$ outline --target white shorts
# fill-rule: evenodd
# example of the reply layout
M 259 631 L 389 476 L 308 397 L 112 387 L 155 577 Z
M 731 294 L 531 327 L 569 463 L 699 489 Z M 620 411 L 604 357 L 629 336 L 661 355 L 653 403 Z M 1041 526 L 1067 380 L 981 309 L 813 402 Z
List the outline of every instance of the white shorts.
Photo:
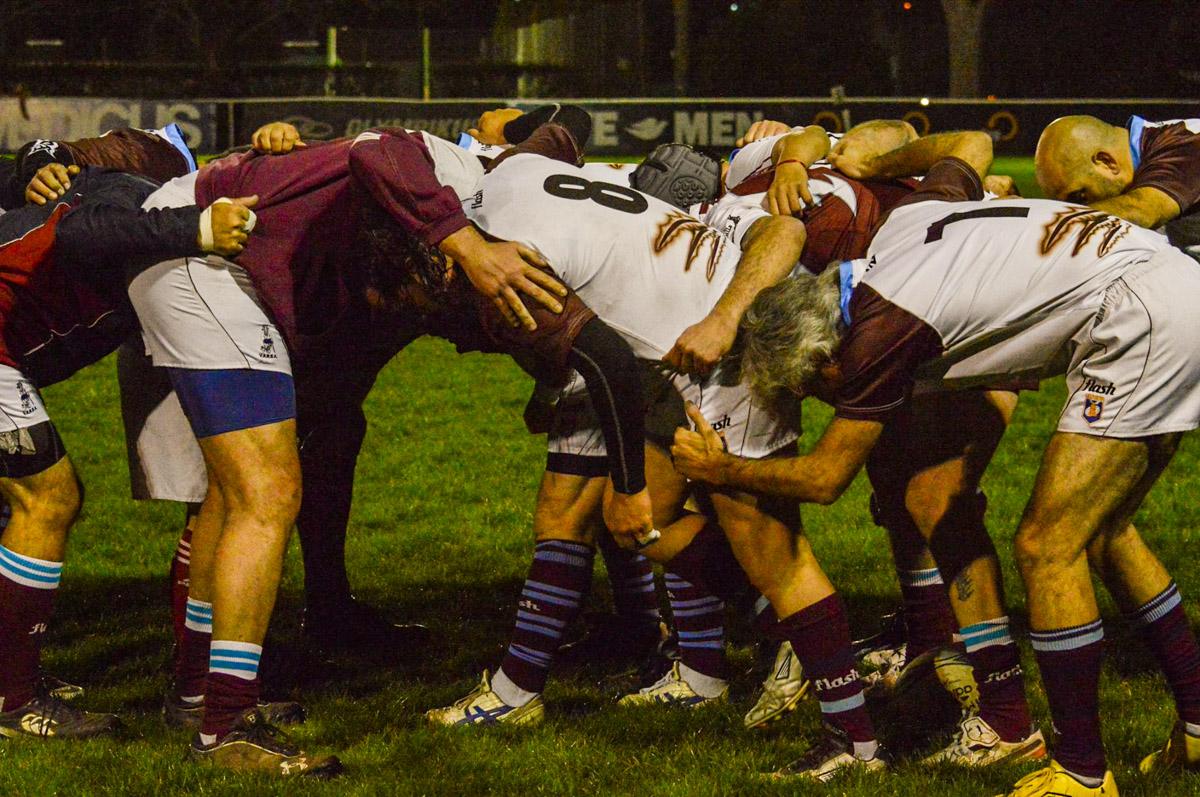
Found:
M 1168 250 L 1135 267 L 1110 286 L 1092 324 L 1077 335 L 1067 379 L 1069 396 L 1058 425 L 1058 431 L 1121 438 L 1132 438 L 1192 430 L 1200 426 L 1200 315 L 1195 308 L 1200 292 L 1200 271 L 1195 261 L 1177 250 Z
M 244 369 L 291 373 L 289 357 L 281 336 L 260 302 L 249 276 L 239 265 L 218 256 L 211 255 L 203 258 L 183 258 L 157 264 L 134 277 L 129 287 L 129 295 L 142 327 L 147 352 L 156 366 L 175 367 L 199 370 Z M 194 188 L 196 173 L 166 182 L 144 202 L 143 209 L 187 206 L 195 202 Z
M 142 350 L 142 346 L 127 341 L 118 353 L 118 378 L 133 500 L 167 500 L 188 503 L 202 503 L 207 491 L 207 477 L 203 454 L 167 376 L 161 369 L 155 369 Z
M 0 364 L 0 434 L 19 431 L 50 420 L 37 387 L 18 370 L 10 366 Z
M 666 376 L 660 370 L 661 364 L 643 363 L 643 382 L 647 405 L 647 439 L 669 448 L 674 429 L 688 423 L 682 409 L 684 400 L 694 403 L 713 428 L 724 436 L 730 453 L 751 459 L 763 458 L 794 442 L 799 436 L 753 402 L 748 387 L 742 384 L 722 384 L 720 370 L 702 383 L 681 375 Z M 600 423 L 593 410 L 581 377 L 577 373 L 560 397 L 551 430 L 548 435 L 548 448 L 551 463 L 569 458 L 603 460 L 607 453 Z

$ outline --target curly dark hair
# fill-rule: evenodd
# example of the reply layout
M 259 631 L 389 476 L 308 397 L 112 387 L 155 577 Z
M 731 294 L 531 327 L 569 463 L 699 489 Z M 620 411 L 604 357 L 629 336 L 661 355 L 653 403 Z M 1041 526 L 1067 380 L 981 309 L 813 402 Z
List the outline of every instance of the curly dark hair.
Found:
M 367 296 L 372 305 L 393 311 L 409 311 L 422 305 L 443 304 L 450 298 L 453 291 L 447 258 L 438 248 L 428 246 L 404 231 L 378 206 L 369 202 L 363 211 L 363 222 L 360 228 L 360 249 L 366 272 Z

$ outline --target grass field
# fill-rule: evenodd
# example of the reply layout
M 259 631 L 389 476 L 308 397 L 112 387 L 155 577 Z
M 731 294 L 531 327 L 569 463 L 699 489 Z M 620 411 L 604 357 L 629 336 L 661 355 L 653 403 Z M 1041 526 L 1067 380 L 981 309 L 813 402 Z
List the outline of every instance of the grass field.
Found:
M 183 762 L 186 735 L 165 730 L 158 715 L 170 646 L 165 575 L 180 518 L 175 506 L 134 504 L 129 499 L 112 358 L 45 392 L 46 400 L 88 488 L 83 517 L 75 529 L 45 660 L 50 671 L 87 686 L 86 707 L 120 712 L 129 726 L 123 739 L 74 743 L 0 743 L 0 795 L 193 795 L 560 794 L 940 796 L 985 797 L 1004 791 L 1024 768 L 968 773 L 900 766 L 894 774 L 813 786 L 764 782 L 755 774 L 787 763 L 818 735 L 818 711 L 811 701 L 766 735 L 744 732 L 740 719 L 758 679 L 746 632 L 735 635 L 733 703 L 692 715 L 669 710 L 619 711 L 613 703 L 628 681 L 598 669 L 558 669 L 547 692 L 548 722 L 533 730 L 457 731 L 427 728 L 420 714 L 458 698 L 501 658 L 530 554 L 530 515 L 544 456 L 543 439 L 525 434 L 520 417 L 530 382 L 503 357 L 455 356 L 449 345 L 423 339 L 389 365 L 367 405 L 371 429 L 360 465 L 348 555 L 358 595 L 401 618 L 424 621 L 437 633 L 434 645 L 412 662 L 313 658 L 300 642 L 301 571 L 295 544 L 290 554 L 270 639 L 281 665 L 274 688 L 302 696 L 312 719 L 295 734 L 307 749 L 337 752 L 348 766 L 345 778 L 332 784 L 283 783 L 195 768 Z M 1200 794 L 1200 776 L 1147 777 L 1135 773 L 1138 760 L 1163 741 L 1174 717 L 1167 691 L 1109 602 L 1103 603 L 1109 640 L 1102 705 L 1111 764 L 1126 797 L 1178 797 Z M 899 600 L 885 537 L 869 520 L 862 478 L 836 506 L 804 510 L 814 548 L 849 603 L 856 632 L 873 631 L 876 616 Z M 1024 602 L 1009 553 L 1011 538 L 1064 393 L 1060 380 L 1025 398 L 987 477 L 990 527 L 1002 553 L 1014 617 L 1024 626 Z M 1172 570 L 1196 619 L 1200 571 L 1195 565 L 1198 520 L 1193 486 L 1200 450 L 1196 438 L 1188 440 L 1137 520 L 1145 536 Z M 1028 647 L 1024 648 L 1036 719 L 1048 730 L 1048 718 Z M 811 443 L 829 416 L 824 406 L 807 412 L 805 442 Z M 593 603 L 606 604 L 608 588 L 598 567 Z

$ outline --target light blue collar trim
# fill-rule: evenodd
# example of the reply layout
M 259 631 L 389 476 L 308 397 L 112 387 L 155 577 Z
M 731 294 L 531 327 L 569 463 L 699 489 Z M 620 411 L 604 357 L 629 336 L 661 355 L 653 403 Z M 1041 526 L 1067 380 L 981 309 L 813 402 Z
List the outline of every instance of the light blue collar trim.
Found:
M 853 261 L 846 261 L 839 264 L 840 276 L 840 307 L 842 318 L 845 324 L 849 326 L 851 322 L 850 310 L 849 307 L 853 292 Z
M 1134 115 L 1130 119 L 1127 125 L 1130 131 L 1130 147 L 1134 171 L 1140 168 L 1142 135 L 1143 135 L 1145 124 L 1144 118 Z
M 182 154 L 188 165 L 188 172 L 195 172 L 198 168 L 194 156 L 185 142 L 182 132 L 176 123 L 172 123 L 158 131 Z

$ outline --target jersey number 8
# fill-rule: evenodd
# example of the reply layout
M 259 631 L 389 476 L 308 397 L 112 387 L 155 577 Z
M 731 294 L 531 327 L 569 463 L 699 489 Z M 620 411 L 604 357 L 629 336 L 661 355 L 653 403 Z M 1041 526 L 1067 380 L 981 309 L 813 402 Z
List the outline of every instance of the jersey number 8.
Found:
M 630 188 L 602 181 L 593 182 L 576 175 L 555 174 L 546 178 L 543 187 L 549 195 L 568 200 L 590 200 L 604 207 L 617 211 L 632 214 L 639 214 L 648 209 L 648 201 L 644 196 Z

